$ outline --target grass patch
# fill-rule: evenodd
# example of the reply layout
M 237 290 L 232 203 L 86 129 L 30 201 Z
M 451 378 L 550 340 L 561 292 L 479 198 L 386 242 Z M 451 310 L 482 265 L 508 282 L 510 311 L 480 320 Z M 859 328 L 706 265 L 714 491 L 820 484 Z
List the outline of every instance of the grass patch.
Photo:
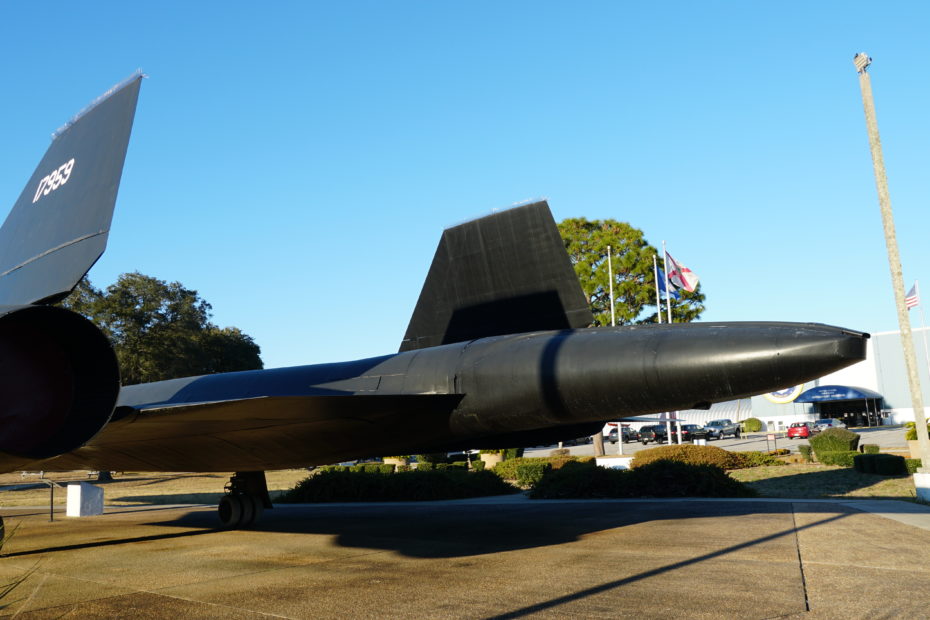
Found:
M 799 499 L 837 498 L 842 497 L 854 498 L 915 499 L 914 483 L 910 476 L 884 476 L 857 472 L 851 468 L 818 464 L 794 464 L 776 467 L 768 466 L 729 471 L 730 476 L 758 492 L 760 496 Z
M 182 504 L 216 504 L 223 493 L 224 487 L 233 473 L 176 473 L 124 472 L 114 476 L 113 482 L 99 483 L 104 490 L 105 506 L 115 506 Z M 34 477 L 23 479 L 19 472 L 0 475 L 0 485 L 29 485 L 35 488 L 16 490 L 0 486 L 0 505 L 6 507 L 29 506 L 49 506 L 49 488 Z M 293 487 L 308 475 L 306 469 L 266 471 L 267 483 L 272 500 Z M 88 478 L 86 471 L 48 472 L 45 477 L 64 486 L 69 482 L 82 481 L 97 485 L 96 479 Z M 55 506 L 64 506 L 66 502 L 67 488 L 55 488 Z

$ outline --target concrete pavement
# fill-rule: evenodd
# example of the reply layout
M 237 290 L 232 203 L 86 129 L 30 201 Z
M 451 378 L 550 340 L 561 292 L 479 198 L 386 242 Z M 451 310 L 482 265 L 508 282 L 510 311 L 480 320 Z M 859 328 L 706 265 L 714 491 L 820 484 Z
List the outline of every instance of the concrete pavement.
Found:
M 9 530 L 16 528 L 0 559 L 0 583 L 19 583 L 0 598 L 0 613 L 20 618 L 143 617 L 431 618 L 620 617 L 653 618 L 826 618 L 925 617 L 930 606 L 930 507 L 899 501 L 675 500 L 535 501 L 513 496 L 449 502 L 280 506 L 268 512 L 256 530 L 216 531 L 213 507 L 190 506 L 111 510 L 101 517 L 49 520 L 44 510 L 2 510 Z

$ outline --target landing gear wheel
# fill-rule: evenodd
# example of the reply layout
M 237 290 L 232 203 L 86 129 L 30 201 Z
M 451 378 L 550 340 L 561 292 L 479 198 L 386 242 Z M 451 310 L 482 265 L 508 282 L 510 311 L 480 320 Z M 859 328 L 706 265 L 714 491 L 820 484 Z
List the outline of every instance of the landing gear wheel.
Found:
M 238 527 L 243 528 L 251 526 L 255 520 L 255 509 L 254 507 L 255 503 L 249 495 L 240 495 L 238 498 L 242 507 L 242 513 Z
M 236 472 L 225 486 L 226 493 L 221 499 L 218 506 L 218 517 L 223 528 L 232 529 L 249 527 L 258 521 L 266 508 L 272 507 L 265 479 L 264 472 L 255 471 L 251 472 Z
M 258 522 L 263 514 L 264 510 L 264 504 L 261 498 L 253 495 L 246 496 L 251 503 L 253 507 L 253 513 L 252 520 L 250 525 Z
M 222 497 L 219 503 L 218 510 L 218 515 L 222 528 L 233 529 L 238 528 L 242 518 L 243 512 L 243 504 L 240 496 L 236 495 L 228 494 Z

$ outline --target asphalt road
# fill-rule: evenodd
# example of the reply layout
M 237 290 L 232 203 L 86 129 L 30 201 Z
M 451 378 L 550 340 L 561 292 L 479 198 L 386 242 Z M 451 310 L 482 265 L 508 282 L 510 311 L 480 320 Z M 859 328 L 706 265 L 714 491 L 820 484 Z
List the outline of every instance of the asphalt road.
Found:
M 739 439 L 730 438 L 718 440 L 710 440 L 706 444 L 729 450 L 738 451 L 767 451 L 779 448 L 788 448 L 794 452 L 798 452 L 798 445 L 808 443 L 806 439 L 786 439 L 783 433 L 776 433 L 776 440 L 766 440 L 766 432 L 743 436 Z M 907 450 L 907 444 L 904 439 L 904 427 L 889 427 L 857 428 L 851 430 L 861 435 L 860 444 L 877 444 L 884 450 Z M 657 445 L 651 442 L 645 446 L 638 442 L 630 442 L 622 445 L 623 454 L 631 455 L 642 449 L 652 448 Z M 572 455 L 589 456 L 594 454 L 593 443 L 577 446 L 567 446 Z M 523 455 L 537 457 L 546 456 L 558 446 L 553 445 L 526 450 Z M 617 455 L 620 449 L 618 444 L 605 443 L 605 452 L 609 455 Z

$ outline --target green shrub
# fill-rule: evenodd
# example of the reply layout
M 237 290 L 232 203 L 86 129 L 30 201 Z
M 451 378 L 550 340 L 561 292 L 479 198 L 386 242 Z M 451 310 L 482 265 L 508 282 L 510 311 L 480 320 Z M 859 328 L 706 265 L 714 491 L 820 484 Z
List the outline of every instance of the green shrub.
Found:
M 906 431 L 905 436 L 905 440 L 917 440 L 916 426 L 916 422 L 907 422 L 905 425 Z M 928 422 L 928 433 L 930 433 L 930 422 Z
M 538 483 L 545 473 L 552 469 L 551 465 L 547 462 L 522 462 L 516 468 L 516 478 L 517 484 L 521 487 L 531 487 Z
M 376 501 L 421 501 L 464 498 L 513 493 L 519 491 L 490 472 L 467 472 L 457 469 L 414 471 L 395 474 L 347 471 L 322 471 L 302 481 L 294 488 L 275 500 L 284 503 Z
M 634 469 L 661 460 L 668 460 L 695 465 L 714 465 L 724 470 L 741 468 L 745 466 L 745 461 L 740 453 L 731 452 L 714 446 L 702 446 L 686 444 L 679 445 L 668 445 L 637 451 L 631 465 Z
M 412 471 L 412 469 L 410 465 L 397 465 L 395 471 L 399 473 L 402 472 Z
M 876 444 L 862 444 L 860 448 L 864 454 L 878 454 L 880 451 L 880 446 Z
M 447 462 L 447 453 L 431 453 L 427 454 L 423 454 L 417 455 L 417 463 L 423 463 L 425 462 L 434 464 L 445 463 Z
M 812 451 L 812 447 L 808 444 L 802 444 L 798 446 L 799 452 L 804 459 L 808 462 L 813 462 Z
M 466 461 L 455 461 L 451 463 L 451 466 L 456 468 L 463 469 L 467 469 L 468 467 L 468 462 Z
M 846 429 L 838 428 L 830 428 L 810 438 L 809 442 L 819 461 L 826 464 L 820 454 L 830 452 L 842 452 L 857 451 L 860 435 Z
M 570 463 L 594 461 L 594 457 L 557 456 L 555 457 L 521 457 L 503 461 L 495 466 L 492 471 L 503 479 L 510 481 L 519 481 L 519 468 L 525 464 L 533 464 L 538 467 L 541 466 L 547 469 L 559 469 Z
M 896 475 L 903 475 L 907 473 L 907 469 L 904 457 L 896 455 L 886 454 L 877 454 L 873 456 L 875 463 L 875 473 L 881 475 L 887 476 Z
M 757 418 L 752 417 L 747 419 L 742 422 L 743 430 L 750 433 L 758 432 L 762 430 L 763 425 L 762 421 Z
M 788 464 L 772 453 L 766 453 L 759 451 L 742 451 L 737 453 L 741 457 L 743 462 L 742 467 L 746 468 L 750 467 L 767 466 L 782 466 Z M 778 452 L 781 453 L 780 449 Z
M 512 448 L 504 450 L 502 453 L 504 460 L 506 460 L 518 458 L 522 458 L 524 450 L 523 448 Z
M 858 451 L 827 451 L 817 453 L 817 457 L 818 461 L 825 465 L 833 465 L 845 467 L 854 467 L 854 457 L 859 455 Z
M 430 471 L 434 469 L 434 464 L 430 462 L 426 461 L 421 461 L 423 462 L 418 461 L 416 471 Z
M 853 462 L 854 467 L 858 472 L 872 474 L 876 473 L 876 454 L 867 453 L 869 454 L 860 454 L 854 457 Z
M 473 471 L 483 471 L 485 467 L 485 462 L 479 459 L 471 461 L 471 466 Z
M 548 459 L 540 457 L 523 457 L 503 461 L 494 466 L 492 471 L 502 479 L 514 481 L 518 480 L 518 469 L 521 464 L 528 463 L 537 463 L 544 464 L 548 462 Z
M 921 459 L 906 458 L 905 463 L 906 469 L 908 474 L 912 474 L 916 473 L 921 466 Z
M 659 460 L 628 470 L 610 469 L 583 463 L 575 463 L 547 472 L 531 491 L 530 497 L 536 499 L 575 498 L 675 497 L 754 497 L 756 492 L 727 475 L 723 469 L 712 465 L 695 465 L 677 461 Z

